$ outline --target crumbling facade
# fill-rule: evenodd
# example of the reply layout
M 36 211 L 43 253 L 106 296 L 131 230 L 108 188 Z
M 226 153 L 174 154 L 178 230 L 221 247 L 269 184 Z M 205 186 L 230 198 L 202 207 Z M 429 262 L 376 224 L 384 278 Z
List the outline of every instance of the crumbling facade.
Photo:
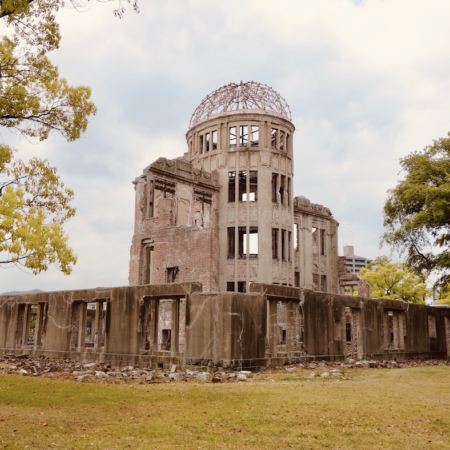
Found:
M 289 108 L 285 101 L 269 87 L 256 83 L 225 86 L 209 95 L 194 112 L 186 138 L 188 151 L 180 158 L 173 160 L 159 159 L 145 169 L 143 174 L 134 181 L 136 188 L 135 232 L 132 243 L 129 280 L 131 285 L 156 284 L 172 281 L 184 282 L 202 281 L 205 291 L 247 292 L 250 282 L 268 282 L 276 285 L 302 287 L 330 293 L 338 293 L 337 224 L 329 209 L 312 203 L 304 197 L 294 197 L 294 126 L 291 121 Z
M 226 86 L 208 96 L 193 114 L 187 137 L 188 152 L 174 160 L 160 158 L 145 169 L 143 174 L 135 180 L 136 198 L 134 235 L 132 240 L 128 287 L 51 292 L 0 297 L 0 354 L 29 355 L 155 368 L 169 366 L 258 370 L 264 367 L 311 360 L 438 358 L 450 357 L 450 308 L 437 308 L 388 300 L 374 299 L 359 285 L 359 297 L 339 294 L 339 277 L 345 269 L 345 262 L 337 256 L 337 224 L 329 209 L 293 195 L 293 136 L 295 131 L 286 102 L 270 88 L 256 83 Z

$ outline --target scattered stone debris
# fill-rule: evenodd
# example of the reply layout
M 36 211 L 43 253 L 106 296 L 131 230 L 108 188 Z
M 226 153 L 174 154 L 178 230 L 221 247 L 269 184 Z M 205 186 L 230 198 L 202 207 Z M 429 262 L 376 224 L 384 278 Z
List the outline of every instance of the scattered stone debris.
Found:
M 349 369 L 370 369 L 383 368 L 388 369 L 427 366 L 437 366 L 450 365 L 450 360 L 424 360 L 418 359 L 404 360 L 400 359 L 387 361 L 356 361 L 351 359 L 337 362 L 319 361 L 306 362 L 287 365 L 283 367 L 269 368 L 257 373 L 245 370 L 235 371 L 230 368 L 220 371 L 214 369 L 210 372 L 190 370 L 191 369 L 181 370 L 175 365 L 165 369 L 136 368 L 131 366 L 123 367 L 112 366 L 106 363 L 83 363 L 67 359 L 61 360 L 43 357 L 33 359 L 25 355 L 6 355 L 0 358 L 0 373 L 68 380 L 79 382 L 104 383 L 129 383 L 148 384 L 192 381 L 205 383 L 242 382 L 252 382 L 272 380 L 275 375 L 299 376 L 303 379 L 310 378 L 306 381 L 316 378 L 324 379 L 331 377 L 345 380 L 349 373 Z

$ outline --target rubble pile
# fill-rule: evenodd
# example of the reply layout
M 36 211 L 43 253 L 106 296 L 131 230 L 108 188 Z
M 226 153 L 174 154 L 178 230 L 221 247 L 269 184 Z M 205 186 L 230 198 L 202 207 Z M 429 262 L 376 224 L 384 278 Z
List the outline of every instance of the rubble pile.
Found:
M 112 366 L 106 363 L 82 363 L 67 359 L 61 360 L 43 357 L 33 359 L 26 355 L 6 355 L 0 358 L 0 373 L 11 374 L 26 376 L 65 379 L 76 381 L 123 383 L 133 381 L 140 384 L 179 381 L 190 381 L 220 383 L 225 382 L 243 382 L 250 379 L 254 381 L 267 379 L 268 374 L 273 375 L 281 372 L 290 373 L 295 376 L 300 376 L 298 372 L 311 371 L 309 378 L 342 377 L 349 369 L 380 368 L 401 368 L 425 366 L 435 366 L 450 365 L 450 360 L 422 360 L 418 359 L 410 360 L 368 361 L 364 360 L 358 361 L 350 359 L 345 361 L 331 362 L 327 361 L 298 363 L 270 369 L 268 368 L 258 373 L 242 370 L 234 371 L 230 369 L 224 371 L 216 370 L 212 372 L 189 370 L 177 370 L 177 366 L 173 365 L 170 369 L 163 369 L 137 368 L 130 366 L 122 367 Z

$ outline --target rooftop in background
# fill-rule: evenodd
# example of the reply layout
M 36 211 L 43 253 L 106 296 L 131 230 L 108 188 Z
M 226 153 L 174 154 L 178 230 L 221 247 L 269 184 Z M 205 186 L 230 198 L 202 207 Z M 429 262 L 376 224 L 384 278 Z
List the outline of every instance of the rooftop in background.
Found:
M 240 84 L 231 83 L 220 88 L 214 91 L 205 98 L 192 114 L 189 128 L 215 115 L 232 111 L 253 109 L 263 111 L 269 111 L 281 116 L 290 121 L 291 121 L 291 113 L 288 103 L 277 92 L 267 85 L 251 81 L 243 84 L 242 80 Z

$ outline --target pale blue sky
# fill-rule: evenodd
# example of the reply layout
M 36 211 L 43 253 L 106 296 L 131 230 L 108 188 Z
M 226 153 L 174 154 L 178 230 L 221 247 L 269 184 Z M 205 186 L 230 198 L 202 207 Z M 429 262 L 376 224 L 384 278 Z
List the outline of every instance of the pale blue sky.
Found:
M 50 56 L 71 84 L 91 85 L 98 113 L 81 140 L 68 144 L 59 135 L 34 145 L 4 134 L 10 144 L 20 147 L 21 157 L 44 156 L 57 166 L 65 184 L 75 190 L 77 215 L 67 223 L 67 231 L 79 259 L 72 275 L 67 277 L 52 269 L 36 278 L 16 268 L 0 271 L 0 291 L 33 289 L 53 290 L 127 285 L 129 249 L 133 232 L 134 191 L 132 181 L 146 165 L 161 156 L 174 158 L 186 151 L 185 136 L 192 112 L 208 93 L 227 83 L 254 80 L 270 85 L 284 97 L 290 105 L 297 130 L 294 139 L 295 163 L 295 195 L 304 195 L 312 201 L 329 207 L 342 225 L 345 244 L 354 244 L 357 254 L 371 258 L 390 252 L 378 248 L 382 227 L 382 211 L 387 189 L 394 187 L 400 176 L 398 159 L 448 133 L 450 68 L 448 53 L 450 4 L 447 0 L 370 0 L 366 2 L 343 0 L 230 0 L 223 2 L 200 0 L 142 0 L 140 15 L 128 11 L 123 21 L 113 18 L 111 5 L 95 3 L 88 12 L 63 11 L 60 15 L 63 38 L 60 49 Z

